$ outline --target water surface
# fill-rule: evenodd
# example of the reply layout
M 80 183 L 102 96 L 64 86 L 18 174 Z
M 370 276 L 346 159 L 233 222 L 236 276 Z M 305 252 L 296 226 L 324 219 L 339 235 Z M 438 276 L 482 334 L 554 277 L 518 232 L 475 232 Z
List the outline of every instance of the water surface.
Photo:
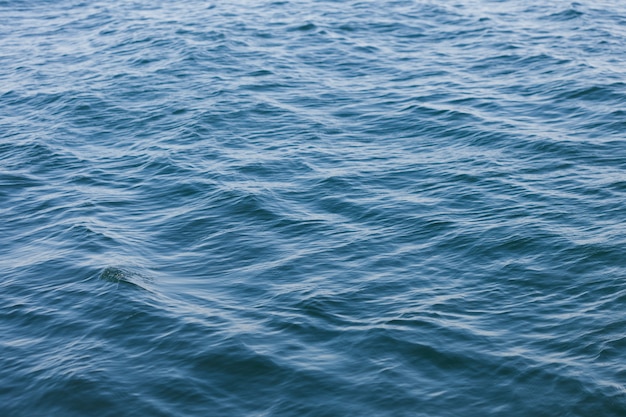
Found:
M 626 5 L 617 1 L 341 1 L 180 1 L 28 1 L 0 1 L 0 265 L 0 414 L 4 416 L 622 416 L 626 415 L 626 225 Z

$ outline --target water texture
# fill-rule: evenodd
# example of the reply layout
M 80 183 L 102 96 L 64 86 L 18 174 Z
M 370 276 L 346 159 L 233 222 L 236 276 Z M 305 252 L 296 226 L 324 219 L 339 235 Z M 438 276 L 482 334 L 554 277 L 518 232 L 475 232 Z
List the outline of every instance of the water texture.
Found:
M 626 3 L 618 1 L 460 0 L 448 1 L 264 1 L 33 0 L 0 3 L 0 416 L 25 416 L 626 416 Z

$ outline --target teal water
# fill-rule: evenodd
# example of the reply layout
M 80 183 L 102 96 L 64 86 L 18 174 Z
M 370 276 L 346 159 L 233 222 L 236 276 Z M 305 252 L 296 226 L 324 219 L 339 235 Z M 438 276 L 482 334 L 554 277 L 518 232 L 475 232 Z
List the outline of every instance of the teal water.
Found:
M 0 1 L 0 416 L 605 416 L 626 416 L 626 4 L 618 1 L 458 0 L 452 1 L 208 1 Z

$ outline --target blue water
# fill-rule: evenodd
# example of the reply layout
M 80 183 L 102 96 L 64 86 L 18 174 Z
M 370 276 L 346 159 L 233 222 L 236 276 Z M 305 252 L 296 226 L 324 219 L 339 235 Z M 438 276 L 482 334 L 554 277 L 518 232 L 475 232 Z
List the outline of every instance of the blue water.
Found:
M 389 1 L 241 0 L 227 2 L 122 0 L 0 1 L 0 416 L 431 416 L 626 416 L 626 3 L 615 0 L 552 1 L 526 0 Z

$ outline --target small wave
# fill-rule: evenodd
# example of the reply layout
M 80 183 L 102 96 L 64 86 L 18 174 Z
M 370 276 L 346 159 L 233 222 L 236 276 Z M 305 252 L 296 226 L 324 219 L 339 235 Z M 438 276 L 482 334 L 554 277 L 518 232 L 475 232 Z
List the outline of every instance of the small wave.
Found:
M 146 289 L 149 284 L 153 283 L 152 279 L 136 272 L 134 272 L 126 268 L 114 267 L 110 266 L 103 269 L 98 276 L 99 279 L 108 282 L 118 284 L 129 285 Z

